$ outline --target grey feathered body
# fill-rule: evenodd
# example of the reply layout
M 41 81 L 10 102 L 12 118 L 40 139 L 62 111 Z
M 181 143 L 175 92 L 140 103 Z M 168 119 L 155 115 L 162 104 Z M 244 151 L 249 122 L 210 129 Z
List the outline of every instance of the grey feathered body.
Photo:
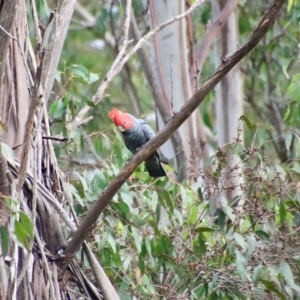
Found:
M 137 119 L 132 116 L 131 117 L 133 121 L 133 126 L 128 130 L 122 132 L 123 138 L 126 146 L 132 153 L 136 153 L 140 147 L 150 140 L 156 136 L 153 130 L 145 121 L 141 119 Z M 162 167 L 160 162 L 168 163 L 168 160 L 164 157 L 160 155 L 155 151 L 152 155 L 145 160 L 146 165 L 148 172 L 151 177 L 160 177 L 167 175 Z

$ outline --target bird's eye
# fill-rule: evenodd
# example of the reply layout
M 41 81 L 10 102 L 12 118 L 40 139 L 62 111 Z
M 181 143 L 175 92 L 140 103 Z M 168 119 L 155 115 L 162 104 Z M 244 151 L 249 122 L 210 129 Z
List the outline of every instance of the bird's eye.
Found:
M 126 124 L 126 121 L 124 121 L 124 124 Z

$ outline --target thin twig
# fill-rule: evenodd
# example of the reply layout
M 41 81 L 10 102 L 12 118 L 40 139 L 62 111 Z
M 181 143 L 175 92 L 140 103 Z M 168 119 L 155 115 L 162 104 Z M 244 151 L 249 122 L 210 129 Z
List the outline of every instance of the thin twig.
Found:
M 31 85 L 32 87 L 34 84 L 34 82 L 26 61 L 24 52 L 22 47 L 18 39 L 16 38 L 8 32 L 0 25 L 0 29 L 6 34 L 14 40 L 17 44 L 19 48 L 19 49 L 23 62 L 25 68 Z
M 19 193 L 26 177 L 28 159 L 34 123 L 34 119 L 36 111 L 39 105 L 43 100 L 43 96 L 39 94 L 41 89 L 41 79 L 43 66 L 45 59 L 44 51 L 43 53 L 42 51 L 40 59 L 40 64 L 37 70 L 36 75 L 36 79 L 35 84 L 33 88 L 32 97 L 27 118 L 25 126 L 26 129 L 23 141 L 23 145 L 21 157 L 21 161 L 20 168 L 17 180 L 17 193 Z
M 48 140 L 52 140 L 61 142 L 65 142 L 69 140 L 68 138 L 63 138 L 48 136 L 42 136 L 42 139 Z
M 171 97 L 170 102 L 171 108 L 173 115 L 175 115 L 174 106 L 174 96 L 173 79 L 173 56 L 171 53 L 170 58 L 170 63 L 171 83 L 170 81 L 171 87 Z
M 205 36 L 202 41 L 201 45 L 198 50 L 196 54 L 196 58 L 198 61 L 198 66 L 199 72 L 200 74 L 206 57 L 213 42 L 215 38 L 222 28 L 227 21 L 231 14 L 234 10 L 238 4 L 239 0 L 230 0 L 228 1 L 227 1 L 224 7 L 220 13 L 218 17 L 208 28 Z
M 198 59 L 197 58 L 195 62 L 196 68 L 194 77 L 195 81 L 195 90 L 196 92 L 199 87 L 198 84 L 199 80 L 199 77 L 200 71 L 198 63 Z
M 131 0 L 126 0 L 125 16 L 124 29 L 124 38 L 123 43 L 119 52 L 111 67 L 109 72 L 115 70 L 117 66 L 122 59 L 125 54 L 127 48 L 129 43 L 128 36 L 129 36 L 130 20 L 131 2 Z
M 30 2 L 32 13 L 33 21 L 34 25 L 35 41 L 37 46 L 36 51 L 41 45 L 42 41 L 41 32 L 39 26 L 39 22 L 38 15 L 35 2 L 34 0 L 30 0 Z
M 177 16 L 171 18 L 167 20 L 152 30 L 138 41 L 136 45 L 121 59 L 117 65 L 113 64 L 115 67 L 113 70 L 111 67 L 96 93 L 92 98 L 92 101 L 96 104 L 103 100 L 104 93 L 110 83 L 115 76 L 119 74 L 125 64 L 131 57 L 134 54 L 149 40 L 158 32 L 167 26 L 186 17 L 186 16 L 190 14 L 198 7 L 206 1 L 204 0 L 197 0 L 190 8 L 183 13 Z M 74 121 L 68 124 L 68 128 L 76 127 L 86 123 L 84 117 L 89 110 L 90 110 L 90 106 L 84 106 L 78 114 Z

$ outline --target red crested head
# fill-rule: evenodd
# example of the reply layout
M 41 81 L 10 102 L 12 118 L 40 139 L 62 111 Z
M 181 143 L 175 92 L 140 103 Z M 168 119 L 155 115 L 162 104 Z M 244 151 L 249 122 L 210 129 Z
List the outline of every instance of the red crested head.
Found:
M 123 113 L 123 112 L 115 108 L 113 108 L 110 112 L 109 110 L 108 116 L 111 120 L 112 119 L 115 124 L 119 129 L 122 132 L 131 128 L 133 124 L 133 121 L 131 115 L 127 113 Z

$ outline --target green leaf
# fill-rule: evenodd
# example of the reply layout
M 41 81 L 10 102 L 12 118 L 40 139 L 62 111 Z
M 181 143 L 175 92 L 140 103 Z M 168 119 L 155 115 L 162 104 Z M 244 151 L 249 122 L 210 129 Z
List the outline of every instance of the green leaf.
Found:
M 292 271 L 290 266 L 285 260 L 281 260 L 279 268 L 280 268 L 280 271 L 284 278 L 287 285 L 288 285 L 293 289 L 297 291 L 298 293 L 300 292 L 300 288 L 299 286 L 295 284 Z
M 79 178 L 82 185 L 84 191 L 89 191 L 88 183 L 87 182 L 85 177 L 84 179 L 84 177 L 79 175 Z
M 290 12 L 293 6 L 296 5 L 296 0 L 288 0 L 287 11 L 288 12 Z
M 287 72 L 287 69 L 290 64 L 290 62 L 294 59 L 292 58 L 288 58 L 286 59 L 285 59 L 282 66 L 283 72 L 287 79 L 289 79 L 289 76 Z
M 285 145 L 287 149 L 290 149 L 292 142 L 294 134 L 290 132 L 286 134 L 285 139 Z
M 258 231 L 255 231 L 255 234 L 259 237 L 265 239 L 269 239 L 270 238 L 269 234 L 268 234 L 264 231 L 260 230 L 256 230 Z
M 247 249 L 247 244 L 244 239 L 239 233 L 235 232 L 234 231 L 233 237 L 234 235 L 234 238 L 238 244 L 239 245 L 246 251 Z
M 79 93 L 75 93 L 77 94 L 73 95 L 73 98 L 76 103 L 82 104 L 86 104 L 86 105 L 91 107 L 94 108 L 96 107 L 94 102 L 91 99 L 84 95 Z
M 207 250 L 205 242 L 205 240 L 201 237 L 200 233 L 198 237 L 199 249 L 201 254 L 205 255 Z
M 188 199 L 187 194 L 185 189 L 181 184 L 180 187 L 180 192 L 182 199 L 183 203 L 187 203 Z
M 246 124 L 248 128 L 248 129 L 252 131 L 254 128 L 254 126 L 250 121 L 245 115 L 242 115 L 240 118 L 240 120 L 244 121 Z
M 4 158 L 13 166 L 15 166 L 15 158 L 14 151 L 6 144 L 1 142 L 0 145 L 1 148 L 1 152 Z
M 51 105 L 49 109 L 49 112 L 55 119 L 60 118 L 64 115 L 66 111 L 66 106 L 65 108 L 64 104 L 60 98 L 59 100 L 55 100 Z
M 287 105 L 286 111 L 283 119 L 284 122 L 289 118 L 291 111 L 290 105 Z
M 68 70 L 80 79 L 80 82 L 85 83 L 87 83 L 88 82 L 90 78 L 90 74 L 88 70 L 83 66 L 81 65 L 74 64 L 69 67 L 68 66 Z
M 56 71 L 55 76 L 55 80 L 59 83 L 61 83 L 61 76 L 62 72 L 57 70 Z
M 10 240 L 10 236 L 7 228 L 3 226 L 0 226 L 0 231 L 1 245 L 2 253 L 0 253 L 4 256 L 8 253 Z
M 195 225 L 198 219 L 198 211 L 196 205 L 192 205 L 189 210 L 189 220 L 192 225 Z
M 64 107 L 67 107 L 69 105 L 71 98 L 71 93 L 69 92 L 67 92 L 62 99 L 62 101 L 64 105 Z
M 90 73 L 90 76 L 88 81 L 86 82 L 89 84 L 91 84 L 98 80 L 99 80 L 99 75 L 94 73 Z
M 111 233 L 108 232 L 107 235 L 107 240 L 108 242 L 111 246 L 114 252 L 115 254 L 116 252 L 116 241 L 114 237 L 113 237 Z
M 206 227 L 198 227 L 194 230 L 197 232 L 203 232 L 201 233 L 208 232 L 215 232 L 215 229 Z
M 297 163 L 298 164 L 294 164 L 291 170 L 292 170 L 297 173 L 300 174 L 300 165 Z
M 180 226 L 184 225 L 183 224 L 183 218 L 181 213 L 176 209 L 174 209 L 173 214 L 176 219 L 177 219 L 179 227 Z
M 242 280 L 243 281 L 245 281 L 247 277 L 246 268 L 246 261 L 244 256 L 236 249 L 235 248 L 236 259 L 236 263 L 237 269 Z
M 133 235 L 137 251 L 139 254 L 141 251 L 141 236 L 139 234 L 137 229 L 135 228 L 137 227 L 131 226 L 131 231 Z
M 61 153 L 61 146 L 57 143 L 52 143 L 54 149 L 55 155 L 58 159 L 59 158 Z
M 82 199 L 73 185 L 69 184 L 66 186 L 68 187 L 68 191 L 69 195 L 71 198 L 72 199 L 73 199 L 73 195 L 75 197 L 81 206 L 84 206 L 83 200 Z
M 124 158 L 123 158 L 121 150 L 119 145 L 114 143 L 113 146 L 113 150 L 115 151 L 113 151 L 117 160 L 118 166 L 121 167 L 124 163 Z M 100 156 L 102 153 L 103 152 L 100 152 Z M 100 139 L 99 142 L 100 144 Z M 96 143 L 96 140 L 95 141 Z
M 153 191 L 151 197 L 151 199 L 150 206 L 153 211 L 155 211 L 157 206 L 158 200 L 158 196 L 156 191 Z
M 236 217 L 234 213 L 232 208 L 229 206 L 225 205 L 223 206 L 222 207 L 222 211 L 233 221 L 234 221 Z
M 289 299 L 294 299 L 294 294 L 292 290 L 289 286 L 284 286 L 284 288 L 289 297 Z M 300 298 L 298 296 L 297 300 Z
M 50 10 L 46 0 L 39 0 L 41 1 L 37 1 L 37 7 L 39 14 L 40 15 L 45 17 L 46 16 L 48 18 L 50 14 Z
M 268 290 L 274 293 L 278 296 L 279 296 L 280 299 L 285 300 L 286 300 L 285 296 L 281 293 L 275 285 L 274 282 L 269 281 L 262 279 L 260 279 L 260 282 L 262 282 L 266 288 Z
M 33 225 L 31 219 L 27 216 L 28 215 L 22 212 L 19 212 L 20 222 L 21 220 L 22 225 L 26 231 L 28 235 L 31 240 L 33 239 L 34 235 Z
M 126 256 L 123 262 L 123 267 L 124 271 L 128 271 L 127 270 L 132 260 L 132 257 L 128 255 L 129 256 Z
M 22 212 L 20 212 L 19 215 L 19 221 L 16 219 L 14 223 L 15 230 L 15 234 L 19 242 L 28 250 L 29 250 L 29 241 L 33 239 L 33 226 L 31 221 L 27 215 L 26 215 Z
M 287 90 L 288 95 L 289 94 L 293 94 L 295 92 L 299 85 L 298 82 L 300 77 L 300 73 L 296 73 L 298 74 L 293 75 L 292 80 Z
M 253 271 L 253 272 L 252 281 L 253 279 L 254 286 L 257 286 L 257 284 L 264 270 L 264 267 L 262 265 L 258 265 L 258 267 L 257 265 Z
M 144 274 L 142 277 L 142 282 L 143 284 L 150 294 L 155 294 L 156 292 L 153 286 L 151 280 L 150 282 L 149 277 Z
M 280 222 L 283 223 L 286 221 L 286 211 L 285 206 L 282 200 L 281 199 L 279 206 L 279 212 L 280 218 Z
M 248 260 L 256 249 L 256 245 L 257 245 L 256 239 L 252 236 L 248 236 L 247 239 L 247 245 L 248 249 L 246 255 L 246 257 Z
M 203 194 L 201 189 L 200 186 L 197 190 L 197 192 L 198 196 L 202 203 L 204 201 Z
M 109 138 L 108 139 L 107 135 L 103 134 L 102 136 L 102 140 L 103 146 L 105 149 L 110 150 L 111 148 L 111 144 Z
M 156 192 L 157 191 L 159 202 L 165 207 L 171 208 L 170 209 L 172 213 L 174 209 L 174 205 L 173 200 L 170 196 L 170 193 L 168 191 L 164 190 L 158 190 L 157 188 Z
M 158 238 L 157 238 L 152 241 L 151 240 L 151 244 L 153 243 L 152 249 L 152 253 L 155 255 L 160 256 L 162 254 L 163 250 L 162 240 Z

